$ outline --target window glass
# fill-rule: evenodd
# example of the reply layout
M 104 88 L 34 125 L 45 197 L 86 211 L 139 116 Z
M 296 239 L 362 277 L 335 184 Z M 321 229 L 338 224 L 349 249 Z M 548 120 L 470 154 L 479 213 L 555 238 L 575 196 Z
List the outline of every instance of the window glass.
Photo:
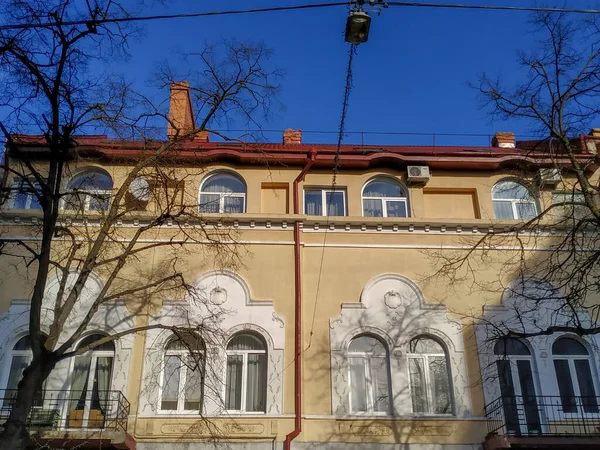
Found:
M 363 189 L 362 197 L 363 207 L 363 215 L 366 217 L 408 217 L 407 196 L 401 185 L 393 179 L 385 177 L 378 177 L 368 182 Z
M 65 209 L 82 211 L 93 210 L 108 210 L 113 184 L 111 177 L 106 173 L 95 170 L 82 173 L 76 176 L 68 183 L 67 188 L 68 194 L 63 197 L 63 206 Z
M 349 378 L 350 386 L 350 406 L 352 412 L 365 413 L 389 413 L 389 362 L 386 348 L 380 340 L 374 337 L 362 335 L 355 338 L 350 342 L 348 349 Z
M 438 341 L 427 336 L 418 336 L 409 342 L 409 373 L 413 412 L 418 413 L 441 414 L 452 414 L 451 391 L 450 387 L 449 368 L 445 351 Z
M 574 339 L 568 338 L 560 338 L 555 341 L 552 347 L 552 351 L 554 355 L 587 355 L 589 354 L 587 350 L 584 345 Z
M 524 343 L 517 339 L 513 338 L 500 338 L 496 343 L 494 349 L 494 354 L 502 356 L 503 355 L 530 355 L 530 352 L 528 348 Z
M 492 201 L 496 219 L 516 219 L 527 220 L 537 217 L 537 207 L 535 199 L 527 188 L 521 184 L 513 181 L 501 181 L 494 186 L 492 190 Z
M 225 403 L 227 410 L 245 412 L 266 412 L 268 367 L 266 344 L 262 338 L 253 334 L 245 333 L 234 336 L 227 345 L 227 362 L 225 396 Z
M 42 194 L 39 184 L 31 180 L 21 180 L 15 182 L 11 188 L 12 208 L 19 209 L 41 209 L 39 198 Z
M 305 197 L 305 206 L 304 210 L 305 214 L 312 215 L 345 216 L 345 191 L 339 190 L 334 191 L 323 189 L 305 189 L 304 193 Z
M 241 213 L 245 212 L 246 191 L 246 185 L 241 179 L 234 175 L 227 173 L 218 173 L 208 177 L 202 184 L 200 192 L 199 205 L 200 212 L 211 213 Z

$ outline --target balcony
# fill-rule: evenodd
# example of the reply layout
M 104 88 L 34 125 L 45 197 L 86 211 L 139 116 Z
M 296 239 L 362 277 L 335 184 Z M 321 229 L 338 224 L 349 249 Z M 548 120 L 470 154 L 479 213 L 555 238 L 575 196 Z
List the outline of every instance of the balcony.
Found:
M 89 446 L 97 448 L 100 444 L 102 448 L 113 449 L 125 449 L 132 448 L 132 439 L 127 433 L 127 422 L 130 409 L 130 403 L 120 391 L 43 390 L 37 394 L 32 408 L 26 422 L 31 436 L 35 439 L 37 444 L 44 443 L 51 448 L 56 444 L 64 445 L 68 441 L 70 446 L 75 445 L 85 449 Z M 0 427 L 8 419 L 17 395 L 17 390 L 0 390 Z
M 572 450 L 583 449 L 600 448 L 600 397 L 584 397 L 536 396 L 503 396 L 486 405 L 486 417 L 488 425 L 488 434 L 484 448 L 488 450 L 504 448 L 568 448 Z

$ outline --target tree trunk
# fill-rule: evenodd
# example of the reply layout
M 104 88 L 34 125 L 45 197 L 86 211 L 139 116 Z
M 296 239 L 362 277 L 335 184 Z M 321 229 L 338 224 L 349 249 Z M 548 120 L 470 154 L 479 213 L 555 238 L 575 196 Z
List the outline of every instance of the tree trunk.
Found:
M 3 431 L 0 435 L 0 449 L 25 450 L 29 442 L 29 433 L 26 426 L 28 417 L 34 401 L 36 393 L 42 388 L 44 382 L 56 364 L 56 359 L 47 354 L 42 353 L 40 357 L 33 360 L 29 366 L 23 371 L 23 377 L 18 385 L 18 389 L 17 396 L 13 404 L 10 415 L 3 427 Z

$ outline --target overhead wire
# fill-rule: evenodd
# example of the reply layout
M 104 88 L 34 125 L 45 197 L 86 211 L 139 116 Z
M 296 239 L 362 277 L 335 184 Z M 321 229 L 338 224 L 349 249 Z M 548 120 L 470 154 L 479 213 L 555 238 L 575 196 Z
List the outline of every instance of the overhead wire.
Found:
M 199 13 L 185 13 L 142 16 L 131 16 L 97 19 L 89 19 L 58 21 L 52 21 L 36 23 L 17 23 L 0 25 L 0 31 L 9 30 L 19 30 L 35 28 L 50 28 L 58 26 L 75 26 L 79 25 L 94 26 L 108 24 L 189 18 L 262 13 L 302 10 L 348 6 L 348 2 L 334 2 L 326 3 L 267 7 L 261 8 L 197 12 Z M 446 8 L 459 9 L 506 11 L 538 12 L 586 14 L 600 14 L 600 9 L 582 8 L 550 7 L 495 5 L 475 5 L 451 3 L 428 3 L 401 1 L 384 2 L 386 6 L 404 7 Z M 381 3 L 374 3 L 374 6 L 381 6 Z
M 344 92 L 338 134 L 334 163 L 331 187 L 332 194 L 336 192 L 337 179 L 337 175 L 339 171 L 340 164 L 339 160 L 340 158 L 342 142 L 345 135 L 345 125 L 352 85 L 352 70 L 354 57 L 356 53 L 357 45 L 352 43 L 349 48 Z M 309 335 L 309 342 L 307 348 L 311 346 L 317 307 L 318 303 L 323 270 L 326 245 L 329 228 L 329 222 L 330 218 L 329 211 L 330 202 L 327 201 L 327 192 L 325 192 L 325 206 L 324 204 L 326 218 L 320 263 L 317 281 L 314 305 L 311 322 L 311 327 Z

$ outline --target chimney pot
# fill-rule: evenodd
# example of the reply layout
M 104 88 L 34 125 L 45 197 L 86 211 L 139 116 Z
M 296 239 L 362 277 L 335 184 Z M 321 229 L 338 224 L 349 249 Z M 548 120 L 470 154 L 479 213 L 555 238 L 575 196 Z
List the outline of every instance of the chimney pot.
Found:
M 284 130 L 283 135 L 283 144 L 301 144 L 302 142 L 302 130 L 300 129 L 296 130 L 289 128 Z
M 492 147 L 509 148 L 515 148 L 515 137 L 514 133 L 510 132 L 497 132 L 492 139 Z

